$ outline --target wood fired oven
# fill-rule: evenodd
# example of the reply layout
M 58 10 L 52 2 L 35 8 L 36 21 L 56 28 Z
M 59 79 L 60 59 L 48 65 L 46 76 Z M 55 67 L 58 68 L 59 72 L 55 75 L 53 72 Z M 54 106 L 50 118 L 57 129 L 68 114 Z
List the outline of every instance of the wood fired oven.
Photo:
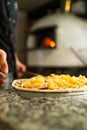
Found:
M 69 71 L 73 68 L 75 71 L 76 73 L 77 68 L 81 68 L 86 70 L 83 72 L 86 72 L 87 60 L 87 22 L 84 20 L 78 17 L 73 14 L 69 13 L 53 13 L 55 14 L 50 14 L 38 20 L 32 27 L 27 40 L 27 50 L 28 48 L 27 55 L 27 65 L 32 68 L 39 68 L 37 69 L 41 71 L 44 69 L 42 68 L 47 68 L 48 71 L 49 69 L 49 67 L 52 72 L 56 69 L 60 74 L 60 69 L 62 73 L 64 72 L 68 72 L 66 69 L 67 67 L 67 70 L 69 69 Z M 79 73 L 83 71 L 81 69 Z

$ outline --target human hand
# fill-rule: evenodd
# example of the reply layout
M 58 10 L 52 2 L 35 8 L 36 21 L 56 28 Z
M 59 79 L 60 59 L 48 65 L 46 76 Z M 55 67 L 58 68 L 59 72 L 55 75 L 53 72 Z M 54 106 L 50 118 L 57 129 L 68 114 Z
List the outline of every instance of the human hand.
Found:
M 17 56 L 16 59 L 16 68 L 17 76 L 20 78 L 23 76 L 26 71 L 26 67 L 18 58 Z
M 8 68 L 7 59 L 6 61 L 7 56 L 5 52 L 5 50 L 4 52 L 1 48 L 0 51 L 0 86 L 1 88 L 5 86 L 6 82 L 5 76 L 8 72 Z

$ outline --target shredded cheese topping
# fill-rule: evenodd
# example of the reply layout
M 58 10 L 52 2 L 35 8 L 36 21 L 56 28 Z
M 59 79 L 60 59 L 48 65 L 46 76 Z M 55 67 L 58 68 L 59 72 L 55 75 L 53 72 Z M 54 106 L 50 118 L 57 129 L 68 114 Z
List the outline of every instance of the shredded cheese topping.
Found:
M 63 88 L 63 89 L 72 88 L 79 88 L 85 85 L 87 85 L 87 78 L 84 76 L 80 75 L 76 77 L 77 76 L 72 76 L 68 74 L 63 74 L 59 75 L 55 74 L 51 74 L 47 76 L 38 75 L 29 79 L 22 83 L 21 87 L 25 88 L 34 89 L 49 89 L 51 90 Z

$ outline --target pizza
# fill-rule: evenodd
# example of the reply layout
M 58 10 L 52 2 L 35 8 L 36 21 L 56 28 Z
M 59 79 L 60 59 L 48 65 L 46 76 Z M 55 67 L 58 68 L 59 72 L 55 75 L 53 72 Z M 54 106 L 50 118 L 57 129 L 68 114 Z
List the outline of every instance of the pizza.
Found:
M 61 75 L 55 74 L 54 73 L 47 76 L 39 75 L 38 75 L 28 79 L 22 79 L 14 80 L 12 84 L 12 86 L 18 89 L 25 90 L 32 90 L 30 91 L 34 90 L 43 91 L 41 90 L 47 91 L 64 92 L 76 92 L 83 91 L 87 91 L 87 79 L 86 77 L 82 75 L 76 76 L 72 76 L 68 74 L 59 74 Z

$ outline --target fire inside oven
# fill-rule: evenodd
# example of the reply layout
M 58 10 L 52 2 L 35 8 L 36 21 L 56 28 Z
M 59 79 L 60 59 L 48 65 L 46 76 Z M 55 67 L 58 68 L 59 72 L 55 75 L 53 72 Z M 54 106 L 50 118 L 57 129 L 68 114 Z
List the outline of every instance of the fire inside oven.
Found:
M 46 27 L 48 28 L 44 28 L 33 31 L 32 34 L 34 35 L 35 39 L 35 46 L 34 44 L 33 49 L 39 48 L 43 48 L 46 49 L 47 48 L 52 49 L 56 47 L 56 43 L 55 32 L 55 27 Z

